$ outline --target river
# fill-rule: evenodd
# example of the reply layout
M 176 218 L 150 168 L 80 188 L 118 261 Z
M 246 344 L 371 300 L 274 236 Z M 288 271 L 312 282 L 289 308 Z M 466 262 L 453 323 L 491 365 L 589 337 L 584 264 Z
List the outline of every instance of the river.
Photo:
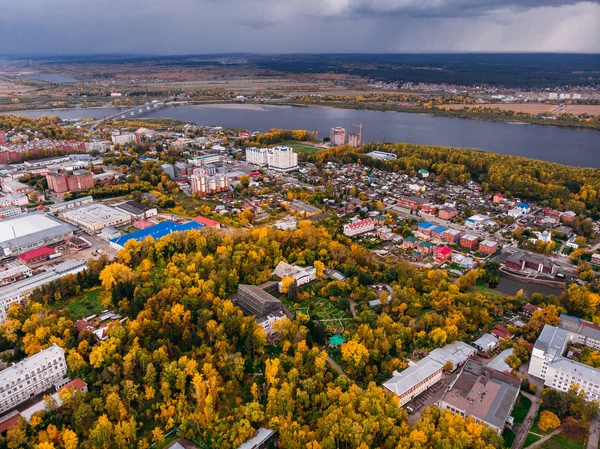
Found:
M 558 296 L 565 290 L 563 289 L 549 286 L 544 284 L 529 282 L 525 282 L 500 275 L 499 282 L 495 290 L 511 296 L 515 295 L 519 290 L 523 290 L 524 294 L 528 296 L 536 292 L 546 295 L 553 295 Z
M 247 129 L 251 131 L 266 131 L 270 128 L 305 129 L 318 132 L 320 138 L 328 136 L 331 127 L 341 126 L 352 132 L 359 130 L 354 125 L 363 123 L 363 141 L 409 142 L 418 144 L 460 147 L 545 160 L 571 165 L 600 168 L 600 131 L 588 129 L 562 127 L 547 125 L 530 125 L 433 116 L 422 114 L 316 107 L 301 107 L 242 104 L 211 104 L 209 105 L 177 106 L 147 113 L 143 117 L 162 117 L 187 121 L 205 125 Z M 93 108 L 91 109 L 37 110 L 10 112 L 29 116 L 54 115 L 64 118 L 102 118 L 117 112 L 115 108 Z

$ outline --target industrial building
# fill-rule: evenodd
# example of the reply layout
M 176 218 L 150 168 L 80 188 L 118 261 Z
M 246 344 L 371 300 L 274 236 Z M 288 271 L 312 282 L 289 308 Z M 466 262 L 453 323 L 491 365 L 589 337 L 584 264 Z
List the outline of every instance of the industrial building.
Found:
M 365 155 L 375 159 L 384 160 L 393 160 L 397 159 L 397 155 L 396 154 L 384 152 L 376 150 L 377 151 L 369 152 L 371 153 L 366 153 Z
M 58 243 L 73 235 L 74 228 L 59 220 L 42 212 L 34 212 L 5 219 L 0 222 L 0 259 L 18 255 L 24 252 L 30 251 L 37 248 L 51 244 Z
M 122 203 L 114 205 L 114 208 L 119 210 L 132 216 L 136 220 L 140 220 L 149 218 L 157 215 L 158 213 L 157 209 L 154 207 L 147 206 L 137 201 L 129 200 Z
M 121 226 L 129 223 L 133 220 L 130 215 L 124 212 L 114 209 L 102 204 L 93 203 L 74 209 L 62 212 L 59 217 L 75 224 L 90 233 L 100 232 L 104 227 L 111 226 Z
M 86 196 L 80 198 L 68 201 L 53 204 L 48 206 L 49 212 L 54 213 L 59 213 L 69 209 L 74 209 L 88 204 L 93 203 L 93 196 Z
M 470 359 L 461 372 L 439 403 L 439 407 L 461 415 L 466 418 L 471 417 L 477 421 L 485 424 L 501 435 L 506 423 L 512 424 L 513 420 L 510 416 L 519 394 L 521 381 L 509 375 L 484 366 Z
M 67 372 L 67 367 L 63 350 L 55 344 L 1 371 L 0 376 L 0 414 L 8 411 L 38 394 L 42 393 L 63 380 Z
M 131 233 L 112 240 L 110 242 L 110 246 L 116 249 L 123 249 L 128 240 L 142 241 L 148 237 L 158 240 L 159 239 L 174 232 L 183 232 L 191 230 L 198 230 L 203 228 L 204 226 L 195 221 L 182 224 L 170 221 L 166 221 L 156 225 L 137 231 Z
M 6 206 L 8 207 L 4 207 L 0 208 L 0 219 L 14 217 L 20 215 L 24 213 L 22 208 L 19 206 Z

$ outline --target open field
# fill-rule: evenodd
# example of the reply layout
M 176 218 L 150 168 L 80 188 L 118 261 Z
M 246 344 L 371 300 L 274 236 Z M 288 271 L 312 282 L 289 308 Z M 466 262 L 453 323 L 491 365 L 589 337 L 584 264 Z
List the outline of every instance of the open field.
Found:
M 28 93 L 35 89 L 29 86 L 20 85 L 0 76 L 0 96 L 17 95 L 27 94 Z
M 288 141 L 284 141 L 276 146 L 287 146 L 293 148 L 296 152 L 310 154 L 315 153 L 324 149 L 324 148 L 312 144 L 308 142 Z
M 586 113 L 589 115 L 600 115 L 600 105 L 569 105 L 561 112 L 564 112 L 575 115 L 578 115 Z
M 551 112 L 558 108 L 558 105 L 552 105 L 535 103 L 519 104 L 493 103 L 487 104 L 473 104 L 469 105 L 461 104 L 445 104 L 441 106 L 450 109 L 464 109 L 470 107 L 481 107 L 511 111 L 521 112 L 535 114 L 539 114 L 545 112 Z
M 101 287 L 96 287 L 77 297 L 66 300 L 62 300 L 52 304 L 52 309 L 56 310 L 63 309 L 68 309 L 70 312 L 70 316 L 73 320 L 92 315 L 92 314 L 96 314 L 104 309 L 104 307 L 100 302 L 99 298 L 101 291 Z

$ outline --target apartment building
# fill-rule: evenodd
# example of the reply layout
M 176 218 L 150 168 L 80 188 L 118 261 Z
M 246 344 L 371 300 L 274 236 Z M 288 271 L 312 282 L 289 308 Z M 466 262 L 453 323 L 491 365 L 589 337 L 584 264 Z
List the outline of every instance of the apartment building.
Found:
M 345 144 L 346 140 L 346 129 L 341 127 L 335 127 L 330 129 L 330 141 L 332 145 L 336 146 L 340 146 Z
M 344 225 L 343 230 L 344 235 L 351 237 L 375 230 L 375 222 L 370 218 L 358 221 L 357 221 Z
M 94 181 L 92 173 L 87 170 L 76 170 L 71 173 L 61 172 L 52 172 L 47 174 L 46 177 L 49 189 L 59 194 L 79 190 L 90 188 L 94 186 Z
M 67 368 L 64 351 L 55 344 L 5 369 L 0 372 L 0 414 L 11 409 L 61 382 L 66 374 Z

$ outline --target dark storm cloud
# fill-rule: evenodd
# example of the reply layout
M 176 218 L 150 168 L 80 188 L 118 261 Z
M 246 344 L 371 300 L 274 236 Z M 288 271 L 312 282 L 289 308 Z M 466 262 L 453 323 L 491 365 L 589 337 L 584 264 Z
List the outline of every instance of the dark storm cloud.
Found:
M 39 54 L 131 52 L 162 54 L 226 52 L 383 52 L 406 51 L 600 51 L 600 0 L 582 2 L 568 0 L 192 0 L 0 0 L 0 54 Z

